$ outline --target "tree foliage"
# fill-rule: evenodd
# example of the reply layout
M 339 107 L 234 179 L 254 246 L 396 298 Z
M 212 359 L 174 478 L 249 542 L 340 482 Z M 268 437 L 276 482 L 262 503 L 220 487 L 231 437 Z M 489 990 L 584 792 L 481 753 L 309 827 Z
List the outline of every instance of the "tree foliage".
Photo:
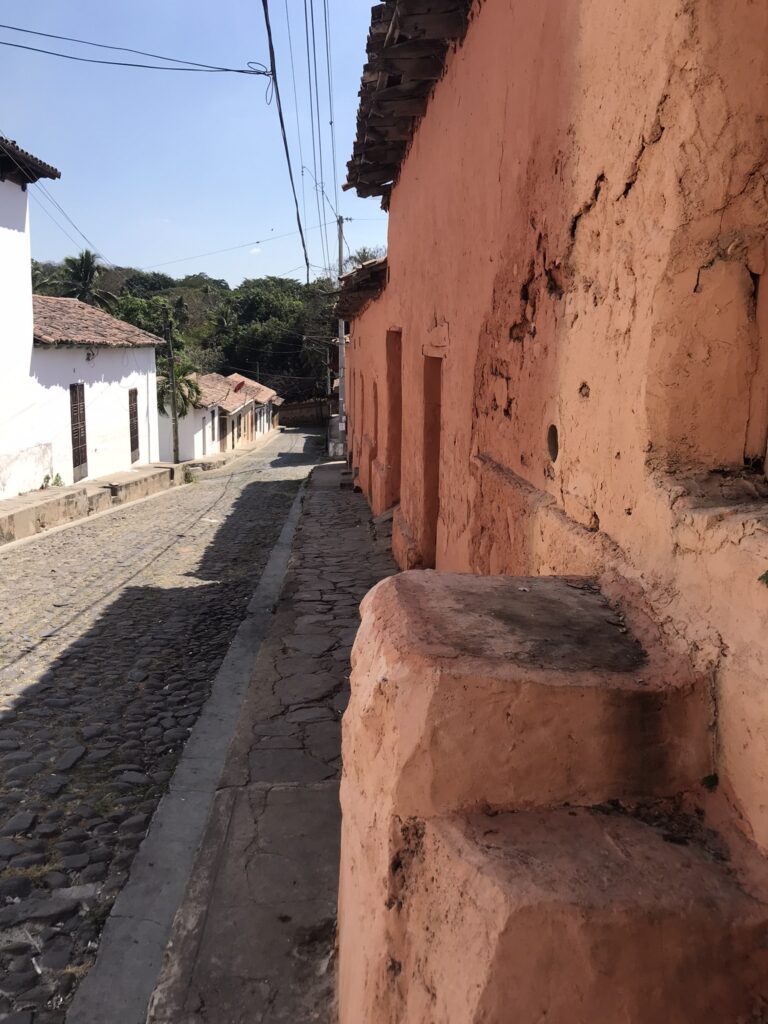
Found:
M 177 413 L 180 418 L 185 417 L 200 398 L 200 387 L 195 378 L 196 368 L 186 355 L 175 356 L 173 375 L 169 368 L 169 359 L 167 354 L 158 358 L 157 369 L 157 384 L 158 406 L 161 413 L 170 416 L 172 409 L 172 388 L 175 389 Z
M 386 254 L 386 249 L 382 246 L 362 246 L 354 252 L 349 254 L 344 261 L 343 268 L 345 273 L 355 269 L 361 266 L 368 261 L 383 258 Z
M 326 394 L 329 363 L 333 372 L 337 365 L 336 332 L 338 323 L 333 315 L 334 285 L 329 279 L 317 279 L 308 285 L 291 278 L 267 277 L 246 279 L 234 289 L 225 281 L 200 272 L 176 279 L 159 272 L 101 265 L 94 253 L 86 251 L 59 264 L 33 264 L 33 287 L 37 294 L 71 295 L 107 309 L 120 318 L 162 339 L 166 322 L 170 325 L 177 354 L 189 371 L 230 373 L 236 371 L 261 381 L 290 401 Z M 158 371 L 164 357 L 158 356 Z
M 91 305 L 111 311 L 117 302 L 116 295 L 100 286 L 102 267 L 96 254 L 87 249 L 82 251 L 75 257 L 65 257 L 58 280 L 59 291 L 62 296 L 74 298 Z

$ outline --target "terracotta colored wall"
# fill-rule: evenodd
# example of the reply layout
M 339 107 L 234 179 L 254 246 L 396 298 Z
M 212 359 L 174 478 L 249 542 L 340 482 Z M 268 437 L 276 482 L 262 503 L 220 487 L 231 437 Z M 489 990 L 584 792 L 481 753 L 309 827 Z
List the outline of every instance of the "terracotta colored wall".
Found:
M 687 651 L 712 690 L 712 733 L 724 789 L 758 842 L 768 847 L 768 591 L 756 578 L 768 568 L 765 492 L 756 476 L 746 481 L 710 471 L 764 455 L 768 423 L 768 283 L 762 287 L 768 207 L 768 6 L 748 0 L 539 0 L 488 0 L 477 8 L 466 39 L 436 89 L 390 202 L 389 285 L 353 324 L 349 355 L 351 452 L 376 513 L 394 501 L 390 472 L 399 431 L 389 421 L 387 332 L 402 331 L 402 411 L 401 506 L 395 522 L 395 549 L 402 565 L 418 564 L 429 541 L 424 514 L 430 475 L 424 468 L 440 455 L 436 567 L 479 572 L 597 572 L 631 584 L 674 644 Z M 440 443 L 424 420 L 425 357 L 442 359 Z M 554 462 L 547 447 L 549 426 L 556 427 L 560 451 Z

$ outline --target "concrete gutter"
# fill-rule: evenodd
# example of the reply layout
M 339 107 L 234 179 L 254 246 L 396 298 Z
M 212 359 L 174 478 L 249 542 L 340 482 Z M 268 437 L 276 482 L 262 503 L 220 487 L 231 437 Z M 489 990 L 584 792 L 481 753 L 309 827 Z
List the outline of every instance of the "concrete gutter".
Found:
M 271 626 L 273 608 L 282 588 L 306 486 L 303 482 L 233 642 L 214 680 L 211 695 L 190 735 L 170 784 L 169 792 L 161 800 L 146 837 L 134 861 L 128 881 L 116 900 L 103 932 L 96 963 L 79 988 L 67 1016 L 67 1024 L 145 1024 L 148 1002 L 157 978 L 176 910 L 180 905 L 213 802 L 227 752 L 250 680 L 256 655 Z

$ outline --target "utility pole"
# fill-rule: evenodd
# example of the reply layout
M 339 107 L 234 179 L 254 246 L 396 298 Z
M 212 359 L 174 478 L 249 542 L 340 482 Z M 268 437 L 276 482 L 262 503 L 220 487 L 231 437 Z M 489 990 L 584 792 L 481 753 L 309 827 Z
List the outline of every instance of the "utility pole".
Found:
M 338 320 L 338 349 L 339 381 L 339 424 L 340 438 L 346 454 L 346 442 L 347 438 L 346 429 L 345 380 L 346 355 L 345 348 L 345 322 L 343 318 Z M 337 220 L 338 228 L 338 275 L 340 280 L 343 273 L 343 217 L 339 215 Z
M 180 460 L 179 455 L 179 441 L 176 384 L 175 373 L 175 363 L 172 339 L 172 329 L 167 310 L 165 314 L 164 334 L 167 346 L 168 374 L 171 402 L 173 441 L 173 464 L 178 464 Z

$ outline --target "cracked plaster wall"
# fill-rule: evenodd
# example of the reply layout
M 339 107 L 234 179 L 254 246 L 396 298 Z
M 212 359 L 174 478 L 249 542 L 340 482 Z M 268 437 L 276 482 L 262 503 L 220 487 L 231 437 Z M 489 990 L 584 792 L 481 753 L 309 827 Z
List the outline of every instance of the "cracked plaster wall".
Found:
M 423 358 L 443 357 L 437 568 L 485 573 L 595 572 L 649 607 L 669 642 L 688 652 L 713 697 L 713 747 L 717 770 L 746 831 L 768 847 L 768 653 L 768 592 L 756 579 L 768 566 L 763 497 L 722 514 L 699 514 L 695 498 L 709 471 L 763 457 L 768 426 L 768 355 L 762 351 L 768 287 L 760 290 L 768 209 L 768 7 L 753 0 L 683 0 L 638 4 L 625 0 L 496 0 L 476 5 L 465 43 L 450 57 L 390 198 L 389 285 L 353 324 L 348 366 L 354 383 L 350 446 L 364 485 L 378 513 L 387 487 L 372 488 L 392 463 L 386 394 L 386 331 L 402 330 L 403 368 L 402 497 L 395 523 L 395 549 L 402 563 L 417 564 L 424 533 Z M 550 425 L 557 427 L 558 458 L 551 460 L 546 439 Z M 375 382 L 379 396 L 376 430 L 371 420 Z

